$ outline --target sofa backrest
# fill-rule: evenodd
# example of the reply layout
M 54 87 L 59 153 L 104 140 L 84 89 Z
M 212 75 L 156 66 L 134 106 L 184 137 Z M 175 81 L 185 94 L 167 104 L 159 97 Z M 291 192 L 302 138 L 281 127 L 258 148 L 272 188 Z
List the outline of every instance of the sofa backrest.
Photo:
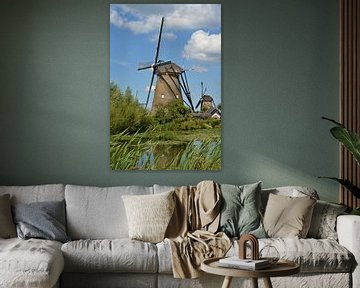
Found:
M 0 195 L 6 194 L 10 194 L 12 204 L 37 202 L 46 201 L 60 201 L 65 199 L 66 203 L 67 233 L 71 239 L 103 239 L 128 238 L 128 227 L 125 208 L 122 199 L 122 195 L 142 195 L 166 192 L 174 189 L 174 186 L 156 185 L 152 187 L 134 186 L 98 187 L 90 186 L 66 185 L 61 184 L 49 184 L 45 185 L 23 186 L 0 186 Z M 308 195 L 313 197 L 319 199 L 317 192 L 314 189 L 300 186 L 287 186 L 267 189 L 263 189 L 261 195 L 262 209 L 264 213 L 268 198 L 270 193 L 287 196 L 298 197 L 302 197 Z
M 0 195 L 10 194 L 11 198 L 11 204 L 23 203 L 27 203 L 47 201 L 59 201 L 64 200 L 65 194 L 65 185 L 61 184 L 48 184 L 44 185 L 24 186 L 0 186 Z
M 65 190 L 66 209 L 67 221 L 67 233 L 71 239 L 105 239 L 128 238 L 128 227 L 125 209 L 122 198 L 123 195 L 136 195 L 153 194 L 153 187 L 135 186 L 98 187 L 88 186 L 66 185 Z
M 172 191 L 176 189 L 176 186 L 172 186 L 162 185 L 154 184 L 153 186 L 154 194 L 164 193 L 167 192 Z
M 279 187 L 273 188 L 263 189 L 261 195 L 261 206 L 262 212 L 264 212 L 266 207 L 269 196 L 269 194 L 273 194 L 285 196 L 298 197 L 302 197 L 309 196 L 314 198 L 318 200 L 320 198 L 319 197 L 315 189 L 309 187 L 299 186 L 285 186 L 283 187 Z

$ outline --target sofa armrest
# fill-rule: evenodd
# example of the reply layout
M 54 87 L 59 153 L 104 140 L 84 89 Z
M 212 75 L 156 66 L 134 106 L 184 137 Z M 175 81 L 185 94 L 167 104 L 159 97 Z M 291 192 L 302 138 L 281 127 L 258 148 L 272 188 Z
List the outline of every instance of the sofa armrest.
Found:
M 360 216 L 352 215 L 342 215 L 337 217 L 337 231 L 339 244 L 345 247 L 354 255 L 355 259 L 355 263 L 352 275 L 353 287 L 360 287 Z

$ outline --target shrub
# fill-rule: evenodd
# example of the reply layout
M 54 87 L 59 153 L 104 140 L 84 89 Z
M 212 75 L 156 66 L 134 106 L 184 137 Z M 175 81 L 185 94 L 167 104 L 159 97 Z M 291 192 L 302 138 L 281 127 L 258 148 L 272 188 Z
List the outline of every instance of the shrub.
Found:
M 163 107 L 159 107 L 156 111 L 154 117 L 156 123 L 160 124 L 164 124 L 172 122 L 175 120 L 181 119 L 185 118 L 190 117 L 191 110 L 185 106 L 181 100 L 175 100 Z

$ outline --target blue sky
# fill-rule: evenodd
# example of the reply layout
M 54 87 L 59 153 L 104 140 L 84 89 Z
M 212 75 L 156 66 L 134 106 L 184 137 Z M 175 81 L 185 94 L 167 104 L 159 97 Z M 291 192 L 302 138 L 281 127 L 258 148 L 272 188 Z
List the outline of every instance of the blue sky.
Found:
M 201 90 L 201 80 L 206 88 L 206 93 L 213 97 L 216 105 L 221 104 L 221 4 L 110 4 L 110 80 L 116 82 L 124 91 L 128 85 L 136 95 L 141 103 L 145 104 L 152 74 L 151 70 L 137 71 L 138 65 L 145 62 L 152 62 L 154 58 L 161 21 L 161 17 L 165 17 L 159 56 L 159 60 L 170 60 L 185 69 L 194 105 L 199 101 Z M 151 107 L 151 96 L 148 107 Z M 157 83 L 155 78 L 153 86 Z

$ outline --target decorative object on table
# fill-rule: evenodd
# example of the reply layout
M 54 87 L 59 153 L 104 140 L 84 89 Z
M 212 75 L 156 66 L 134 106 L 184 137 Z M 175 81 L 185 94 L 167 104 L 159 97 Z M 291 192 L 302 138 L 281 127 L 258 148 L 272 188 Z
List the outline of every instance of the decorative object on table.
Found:
M 110 161 L 111 170 L 221 170 L 221 4 L 110 4 Z M 143 60 L 151 60 L 149 62 L 138 63 Z
M 329 130 L 334 138 L 335 138 L 352 154 L 355 161 L 360 165 L 360 136 L 354 132 L 348 129 L 342 124 L 330 118 L 322 117 L 322 119 L 329 121 L 337 125 Z M 343 179 L 335 177 L 326 177 L 322 176 L 321 178 L 325 178 L 330 179 L 336 181 L 346 188 L 357 200 L 360 199 L 360 187 L 357 186 L 348 179 Z M 354 214 L 360 213 L 358 209 L 355 209 Z M 350 207 L 353 208 L 360 208 L 358 207 Z
M 270 262 L 265 259 L 259 259 L 259 246 L 258 239 L 254 235 L 250 234 L 246 234 L 241 236 L 238 242 L 239 244 L 239 252 L 238 256 L 236 256 L 225 258 L 219 260 L 219 265 L 224 267 L 241 269 L 254 270 L 262 269 L 266 268 L 270 266 Z M 250 246 L 251 252 L 251 259 L 247 259 L 246 254 L 246 250 L 248 241 Z
M 272 266 L 272 264 L 276 264 L 279 260 L 280 258 L 280 254 L 276 248 L 276 247 L 273 246 L 268 244 L 264 246 L 259 252 L 260 259 L 265 260 L 267 260 Z
M 258 240 L 254 235 L 250 234 L 246 234 L 241 236 L 238 243 L 239 244 L 238 259 L 244 259 L 248 260 L 246 252 L 247 247 L 247 243 L 249 242 L 251 254 L 251 259 L 255 261 L 263 260 L 257 264 L 256 262 L 240 263 L 238 264 L 246 265 L 254 268 L 253 270 L 266 268 L 273 264 L 275 264 L 279 261 L 280 255 L 278 251 L 274 246 L 270 245 L 265 245 L 259 252 L 259 244 Z
M 240 259 L 247 259 L 246 252 L 246 243 L 249 242 L 251 251 L 251 259 L 254 260 L 258 260 L 259 258 L 259 245 L 258 240 L 254 235 L 250 234 L 246 234 L 242 236 L 241 236 L 239 240 L 238 239 L 239 248 L 238 255 Z

